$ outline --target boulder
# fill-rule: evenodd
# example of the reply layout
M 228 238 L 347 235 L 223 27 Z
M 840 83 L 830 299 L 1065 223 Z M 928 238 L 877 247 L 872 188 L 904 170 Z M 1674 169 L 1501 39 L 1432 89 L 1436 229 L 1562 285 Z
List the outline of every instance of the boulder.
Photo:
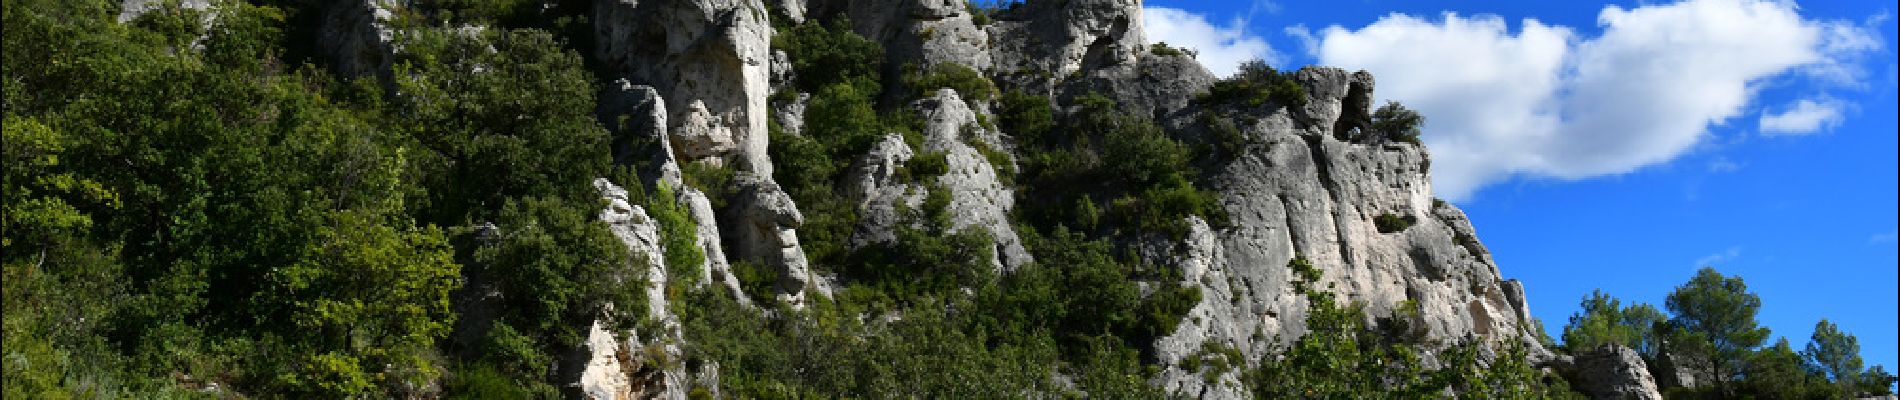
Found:
M 1619 399 L 1659 400 L 1663 398 L 1643 359 L 1631 348 L 1614 344 L 1606 344 L 1574 356 L 1573 364 L 1560 367 L 1562 373 L 1568 380 L 1573 388 L 1595 399 Z

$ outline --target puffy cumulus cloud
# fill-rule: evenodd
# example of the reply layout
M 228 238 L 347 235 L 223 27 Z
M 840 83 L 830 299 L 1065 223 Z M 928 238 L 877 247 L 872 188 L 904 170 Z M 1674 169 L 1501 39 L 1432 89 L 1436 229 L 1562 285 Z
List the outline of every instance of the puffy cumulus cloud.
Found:
M 1762 133 L 1770 135 L 1795 135 L 1813 133 L 1825 129 L 1830 129 L 1841 123 L 1844 117 L 1841 110 L 1842 103 L 1830 100 L 1811 100 L 1805 99 L 1797 102 L 1790 108 L 1778 113 L 1770 113 L 1762 115 L 1759 121 L 1759 126 Z
M 1791 3 L 1754 0 L 1694 0 L 1626 9 L 1610 5 L 1599 13 L 1600 36 L 1582 38 L 1572 30 L 1525 19 L 1514 33 L 1500 17 L 1447 14 L 1434 21 L 1394 13 L 1356 31 L 1333 25 L 1317 34 L 1313 51 L 1323 64 L 1372 71 L 1379 79 L 1377 97 L 1400 101 L 1427 116 L 1424 139 L 1434 154 L 1433 181 L 1441 196 L 1462 200 L 1486 184 L 1519 175 L 1576 179 L 1627 172 L 1676 158 L 1704 139 L 1711 124 L 1721 124 L 1746 112 L 1758 84 L 1765 79 L 1799 71 L 1818 76 L 1851 69 L 1854 56 L 1882 46 L 1874 35 L 1851 23 L 1809 20 L 1799 15 Z
M 1189 49 L 1197 53 L 1196 59 L 1217 76 L 1228 76 L 1237 70 L 1239 64 L 1252 59 L 1261 59 L 1277 66 L 1280 57 L 1262 37 L 1246 32 L 1246 20 L 1236 19 L 1226 26 L 1218 26 L 1208 21 L 1205 16 L 1177 9 L 1161 7 L 1145 7 L 1143 11 L 1143 31 L 1150 42 L 1167 44 L 1172 47 Z

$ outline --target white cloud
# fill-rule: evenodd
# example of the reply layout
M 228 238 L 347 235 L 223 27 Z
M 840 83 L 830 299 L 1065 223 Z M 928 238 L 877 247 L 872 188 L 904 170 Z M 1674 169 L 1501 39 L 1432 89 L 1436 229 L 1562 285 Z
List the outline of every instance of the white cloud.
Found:
M 1405 103 L 1427 117 L 1424 139 L 1433 152 L 1433 182 L 1441 196 L 1461 200 L 1487 184 L 1517 175 L 1576 179 L 1623 173 L 1674 159 L 1707 137 L 1710 124 L 1720 125 L 1744 113 L 1763 80 L 1800 71 L 1812 76 L 1851 76 L 1824 70 L 1855 70 L 1852 58 L 1882 47 L 1878 38 L 1852 23 L 1803 19 L 1791 3 L 1754 0 L 1692 0 L 1679 3 L 1631 8 L 1606 6 L 1597 17 L 1603 33 L 1595 37 L 1579 37 L 1572 29 L 1524 19 L 1514 34 L 1502 18 L 1486 15 L 1467 17 L 1449 13 L 1434 21 L 1395 13 L 1355 31 L 1334 25 L 1319 32 L 1316 54 L 1322 64 L 1369 70 L 1380 80 L 1375 95 Z
M 1694 261 L 1692 267 L 1712 267 L 1716 265 L 1733 261 L 1741 257 L 1742 247 L 1731 247 L 1724 251 L 1708 255 L 1701 257 Z
M 1770 135 L 1795 135 L 1812 133 L 1838 126 L 1844 118 L 1841 110 L 1842 104 L 1836 101 L 1828 100 L 1819 101 L 1805 99 L 1797 102 L 1794 106 L 1780 113 L 1762 115 L 1759 122 L 1761 132 Z
M 1146 7 L 1143 11 L 1143 31 L 1148 41 L 1155 43 L 1166 43 L 1172 47 L 1190 49 L 1197 53 L 1196 58 L 1215 75 L 1224 77 L 1232 74 L 1242 62 L 1254 59 L 1261 59 L 1278 66 L 1279 56 L 1262 37 L 1248 33 L 1245 28 L 1247 24 L 1244 19 L 1237 19 L 1224 27 L 1210 23 L 1205 16 L 1177 9 L 1161 7 Z M 1258 4 L 1267 4 L 1269 8 L 1272 3 L 1256 3 L 1256 9 L 1262 8 Z

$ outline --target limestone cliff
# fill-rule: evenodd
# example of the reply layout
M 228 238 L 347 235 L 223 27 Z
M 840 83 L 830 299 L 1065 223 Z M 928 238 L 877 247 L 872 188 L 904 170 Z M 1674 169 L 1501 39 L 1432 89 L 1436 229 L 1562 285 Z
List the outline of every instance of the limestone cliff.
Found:
M 795 232 L 805 218 L 774 181 L 764 131 L 768 118 L 776 118 L 795 135 L 802 123 L 804 94 L 770 111 L 764 100 L 775 90 L 789 90 L 789 64 L 771 50 L 767 11 L 794 20 L 846 15 L 856 32 L 885 46 L 888 65 L 959 63 L 987 72 L 999 85 L 1064 101 L 1092 92 L 1109 96 L 1129 112 L 1154 118 L 1182 141 L 1211 141 L 1193 121 L 1208 111 L 1190 101 L 1217 79 L 1187 56 L 1153 54 L 1142 36 L 1139 0 L 1082 0 L 1028 3 L 998 12 L 988 25 L 978 25 L 959 1 L 911 0 L 884 2 L 693 0 L 602 0 L 597 3 L 599 57 L 641 88 L 628 102 L 645 135 L 662 143 L 660 154 L 630 155 L 626 160 L 730 162 L 740 172 L 726 210 L 712 210 L 701 192 L 682 193 L 700 226 L 710 271 L 724 271 L 726 260 L 748 260 L 778 267 L 780 299 L 796 305 L 811 299 L 806 293 L 828 293 L 827 281 L 805 259 Z M 1148 261 L 1180 267 L 1185 283 L 1199 288 L 1203 297 L 1174 332 L 1151 345 L 1163 370 L 1152 383 L 1181 395 L 1212 398 L 1245 398 L 1235 373 L 1208 378 L 1174 365 L 1207 343 L 1232 346 L 1254 360 L 1302 335 L 1306 301 L 1292 291 L 1288 261 L 1299 255 L 1312 261 L 1342 299 L 1363 304 L 1370 318 L 1412 314 L 1424 340 L 1445 343 L 1468 339 L 1529 344 L 1536 358 L 1549 354 L 1534 339 L 1521 283 L 1504 278 L 1460 209 L 1432 197 L 1427 150 L 1420 145 L 1349 135 L 1370 112 L 1373 76 L 1329 68 L 1304 68 L 1291 76 L 1309 95 L 1303 106 L 1256 110 L 1242 119 L 1243 147 L 1228 159 L 1209 161 L 1205 179 L 1231 219 L 1217 227 L 1195 217 L 1185 238 L 1148 238 L 1132 244 Z M 988 105 L 964 101 L 954 91 L 944 90 L 911 105 L 924 119 L 922 148 L 914 148 L 897 134 L 888 135 L 853 165 L 844 182 L 863 215 L 852 242 L 856 245 L 890 239 L 898 206 L 914 206 L 928 187 L 894 178 L 896 169 L 920 151 L 947 152 L 951 170 L 931 186 L 951 192 L 956 226 L 987 228 L 996 240 L 998 268 L 1030 262 L 1008 219 L 1017 194 L 970 141 L 1008 151 L 1013 133 L 980 126 L 977 120 L 991 118 Z M 665 166 L 646 179 L 677 183 L 677 166 Z M 735 296 L 745 299 L 729 273 L 717 273 Z M 1407 221 L 1397 230 L 1379 219 Z

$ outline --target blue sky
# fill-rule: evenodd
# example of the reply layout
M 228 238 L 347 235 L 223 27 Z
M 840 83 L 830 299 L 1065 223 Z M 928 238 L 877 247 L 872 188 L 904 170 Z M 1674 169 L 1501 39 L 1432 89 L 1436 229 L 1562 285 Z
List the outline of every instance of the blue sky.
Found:
M 1805 344 L 1816 321 L 1826 317 L 1858 337 L 1868 364 L 1899 368 L 1896 228 L 1900 155 L 1893 3 L 1877 1 L 1813 1 L 1693 0 L 1685 2 L 1390 1 L 1344 0 L 1325 2 L 1147 0 L 1144 25 L 1149 40 L 1198 49 L 1201 61 L 1218 74 L 1247 58 L 1263 58 L 1282 70 L 1318 63 L 1373 71 L 1378 81 L 1375 97 L 1401 101 L 1427 116 L 1424 138 L 1434 156 L 1434 190 L 1468 212 L 1505 276 L 1524 280 L 1532 311 L 1556 337 L 1581 298 L 1597 287 L 1624 300 L 1662 305 L 1664 296 L 1705 264 L 1743 278 L 1762 299 L 1761 322 L 1799 348 Z

